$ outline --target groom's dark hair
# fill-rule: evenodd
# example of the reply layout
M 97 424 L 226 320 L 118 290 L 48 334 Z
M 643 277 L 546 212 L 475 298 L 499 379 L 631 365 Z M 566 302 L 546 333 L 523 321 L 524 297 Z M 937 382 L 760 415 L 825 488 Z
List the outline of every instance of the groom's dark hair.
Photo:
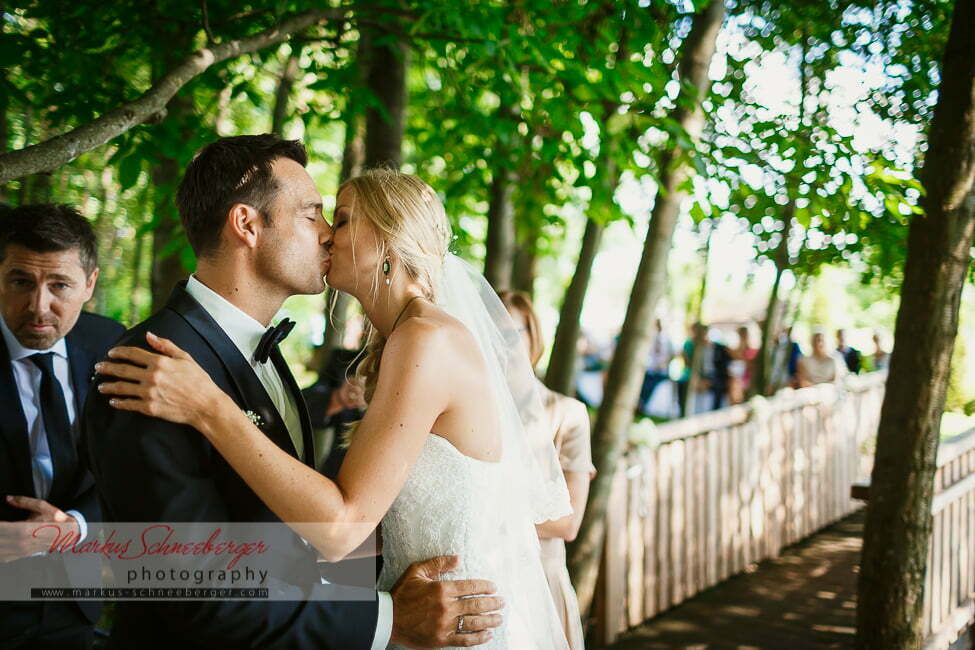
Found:
M 189 242 L 198 258 L 214 253 L 219 247 L 220 237 L 229 209 L 238 202 L 251 205 L 259 211 L 266 223 L 270 225 L 270 207 L 279 188 L 272 171 L 272 163 L 279 158 L 287 158 L 297 162 L 303 166 L 307 165 L 307 154 L 302 144 L 296 140 L 284 140 L 271 134 L 222 137 L 201 149 L 189 164 L 177 190 L 177 204 L 183 226 Z

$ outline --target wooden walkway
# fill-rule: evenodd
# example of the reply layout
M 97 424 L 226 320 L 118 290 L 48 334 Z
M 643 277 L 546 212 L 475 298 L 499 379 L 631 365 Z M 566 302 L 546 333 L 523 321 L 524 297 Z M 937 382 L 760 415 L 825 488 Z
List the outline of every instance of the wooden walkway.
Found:
M 855 602 L 857 571 L 862 540 L 863 511 L 859 510 L 843 520 L 785 551 L 782 556 L 761 563 L 750 572 L 730 579 L 704 592 L 627 633 L 611 646 L 611 650 L 678 648 L 697 649 L 714 648 L 803 650 L 807 648 L 852 648 L 855 629 Z

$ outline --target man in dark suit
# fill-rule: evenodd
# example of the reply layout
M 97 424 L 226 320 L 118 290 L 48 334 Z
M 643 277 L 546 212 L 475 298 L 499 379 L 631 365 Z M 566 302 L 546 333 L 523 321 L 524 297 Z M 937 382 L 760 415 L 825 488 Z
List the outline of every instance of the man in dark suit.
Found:
M 859 374 L 862 364 L 860 351 L 847 344 L 845 338 L 845 330 L 839 328 L 836 332 L 837 347 L 836 350 L 843 358 L 849 372 L 853 374 Z
M 0 505 L 1 522 L 54 522 L 87 536 L 87 522 L 100 519 L 92 478 L 78 449 L 77 417 L 85 400 L 94 365 L 125 330 L 113 320 L 81 311 L 84 303 L 91 298 L 98 275 L 95 236 L 88 221 L 75 210 L 64 205 L 26 205 L 5 212 L 0 218 L 0 399 L 0 492 L 6 497 Z M 100 608 L 98 602 L 18 602 L 0 604 L 0 648 L 88 648 Z M 0 523 L 0 579 L 30 581 L 43 572 L 54 572 L 54 581 L 66 587 L 71 582 L 60 560 L 45 556 L 42 542 L 28 537 L 28 527 Z
M 314 460 L 311 420 L 297 385 L 277 347 L 288 327 L 268 325 L 289 295 L 322 293 L 332 231 L 322 214 L 322 199 L 304 168 L 307 156 L 300 143 L 266 135 L 223 138 L 205 147 L 189 165 L 176 195 L 182 222 L 198 261 L 196 273 L 175 288 L 166 307 L 127 333 L 119 344 L 147 348 L 147 331 L 168 339 L 187 352 L 244 411 L 251 412 L 267 436 L 284 450 L 311 465 Z M 284 567 L 287 581 L 313 596 L 305 601 L 227 601 L 121 602 L 112 635 L 112 648 L 298 648 L 344 650 L 383 648 L 390 642 L 422 647 L 465 645 L 456 635 L 458 615 L 497 610 L 491 599 L 462 598 L 484 592 L 465 587 L 465 583 L 436 582 L 436 577 L 450 569 L 451 561 L 440 557 L 413 565 L 390 592 L 367 601 L 325 600 L 315 597 L 330 590 L 319 578 L 315 551 L 296 538 Z M 105 519 L 114 522 L 281 522 L 198 431 L 190 427 L 111 407 L 106 396 L 92 390 L 82 419 Z
M 728 347 L 722 343 L 713 342 L 713 374 L 710 385 L 713 397 L 713 409 L 716 410 L 724 407 L 728 405 L 728 392 L 731 376 L 730 371 L 731 353 Z

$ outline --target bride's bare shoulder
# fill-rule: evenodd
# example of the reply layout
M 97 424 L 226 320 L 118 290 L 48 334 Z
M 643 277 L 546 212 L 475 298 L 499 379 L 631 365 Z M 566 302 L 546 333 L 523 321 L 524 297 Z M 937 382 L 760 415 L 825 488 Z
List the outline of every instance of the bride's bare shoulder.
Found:
M 398 356 L 404 354 L 413 357 L 419 356 L 454 363 L 463 358 L 476 353 L 477 349 L 476 341 L 468 329 L 458 320 L 441 309 L 435 307 L 428 309 L 403 321 L 391 334 L 386 344 L 384 352 L 384 361 L 387 353 Z

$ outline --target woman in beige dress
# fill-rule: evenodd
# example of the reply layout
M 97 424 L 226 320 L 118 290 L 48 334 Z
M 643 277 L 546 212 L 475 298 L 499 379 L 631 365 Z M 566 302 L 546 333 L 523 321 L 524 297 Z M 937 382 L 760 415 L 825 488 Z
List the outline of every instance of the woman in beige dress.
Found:
M 589 415 L 584 404 L 577 400 L 552 391 L 539 382 L 539 389 L 547 417 L 545 424 L 556 447 L 569 492 L 573 513 L 566 517 L 536 526 L 540 538 L 543 565 L 557 610 L 562 620 L 569 646 L 573 650 L 584 650 L 584 638 L 579 607 L 566 565 L 565 542 L 575 539 L 581 524 L 589 492 L 589 484 L 596 472 L 591 456 Z M 521 292 L 507 291 L 499 295 L 525 339 L 533 365 L 537 364 L 544 350 L 540 327 L 529 297 Z
M 848 373 L 845 363 L 837 354 L 827 350 L 825 343 L 825 335 L 818 331 L 813 334 L 811 341 L 812 347 L 812 355 L 801 357 L 798 363 L 798 377 L 800 387 L 806 387 L 818 384 L 835 382 L 840 380 Z

